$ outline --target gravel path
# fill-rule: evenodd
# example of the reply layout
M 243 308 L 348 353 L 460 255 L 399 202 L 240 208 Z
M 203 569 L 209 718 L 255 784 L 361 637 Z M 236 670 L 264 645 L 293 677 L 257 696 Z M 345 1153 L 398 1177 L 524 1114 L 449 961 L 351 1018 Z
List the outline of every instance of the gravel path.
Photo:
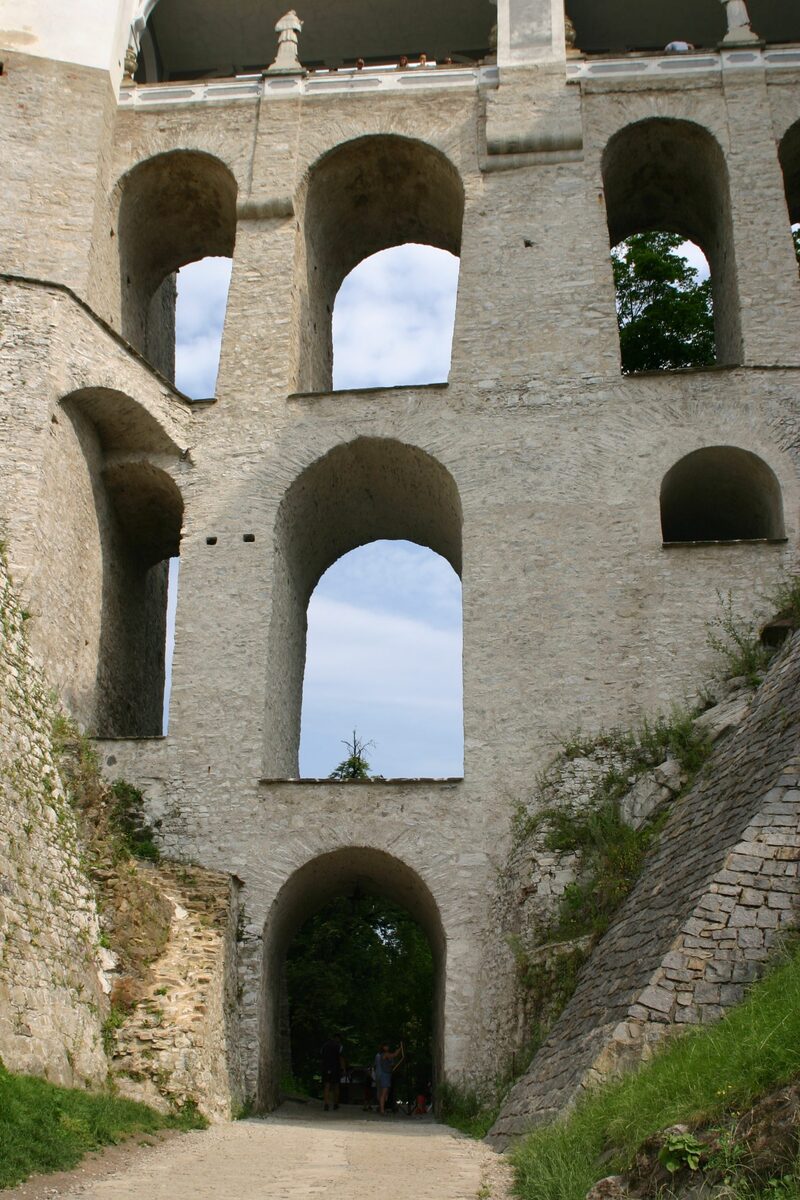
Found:
M 203 1132 L 188 1134 L 135 1156 L 129 1164 L 104 1178 L 85 1180 L 43 1194 L 89 1200 L 299 1200 L 378 1200 L 504 1200 L 511 1195 L 507 1189 L 507 1168 L 493 1151 L 429 1120 L 330 1113 L 286 1105 L 280 1112 L 266 1119 L 216 1125 Z

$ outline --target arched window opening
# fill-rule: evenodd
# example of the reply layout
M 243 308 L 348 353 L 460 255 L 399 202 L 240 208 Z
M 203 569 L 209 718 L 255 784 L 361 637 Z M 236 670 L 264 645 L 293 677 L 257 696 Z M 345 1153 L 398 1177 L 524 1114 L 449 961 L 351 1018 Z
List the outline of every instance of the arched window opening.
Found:
M 278 1104 L 280 1080 L 290 1072 L 315 1091 L 320 1087 L 320 1046 L 329 1037 L 342 1034 L 348 1062 L 359 1070 L 345 1102 L 364 1106 L 364 1077 L 382 1040 L 391 1039 L 393 1050 L 402 1037 L 407 1046 L 405 1069 L 398 1073 L 399 1100 L 418 1085 L 435 1085 L 442 1073 L 446 943 L 438 905 L 422 878 L 401 860 L 381 850 L 350 845 L 318 856 L 299 868 L 282 887 L 268 916 L 264 932 L 263 999 L 261 1015 L 259 1105 L 267 1110 Z
M 300 754 L 301 775 L 326 777 L 347 754 L 341 742 L 355 729 L 370 743 L 366 754 L 372 775 L 387 777 L 454 777 L 463 773 L 463 747 L 460 580 L 448 562 L 438 554 L 407 541 L 375 541 L 340 558 L 323 576 L 310 599 Z
M 272 596 L 268 653 L 271 670 L 267 685 L 265 720 L 265 777 L 276 778 L 297 777 L 302 691 L 306 652 L 306 616 L 312 593 L 326 570 L 350 551 L 380 540 L 413 542 L 442 556 L 460 577 L 462 512 L 456 483 L 445 467 L 425 451 L 394 439 L 362 438 L 338 446 L 306 468 L 289 487 L 279 507 L 275 527 L 276 576 Z M 336 740 L 350 735 L 351 728 L 336 731 Z M 345 756 L 338 756 L 329 769 Z
M 119 236 L 122 324 L 122 335 L 170 379 L 174 378 L 176 273 L 180 268 L 211 256 L 232 257 L 235 239 L 237 183 L 223 162 L 206 153 L 180 150 L 158 155 L 137 165 L 120 181 Z
M 623 373 L 708 366 L 715 361 L 713 303 L 708 261 L 699 247 L 675 234 L 657 232 L 635 234 L 613 248 L 612 253 Z
M 177 387 L 192 399 L 206 399 L 215 395 L 228 293 L 233 260 L 222 257 L 207 257 L 183 267 L 177 272 L 177 296 L 175 318 L 175 382 Z
M 165 627 L 165 654 L 164 685 L 162 715 L 162 732 L 165 736 L 169 731 L 169 711 L 171 694 L 176 622 L 180 569 L 180 559 L 177 555 L 168 559 L 168 570 Z
M 379 135 L 354 140 L 328 153 L 311 169 L 296 204 L 299 220 L 297 315 L 299 338 L 295 375 L 299 392 L 329 391 L 332 385 L 332 316 L 334 301 L 344 280 L 357 265 L 380 251 L 410 243 L 434 247 L 459 256 L 464 203 L 463 185 L 456 169 L 441 152 L 418 140 L 394 135 Z
M 783 173 L 787 204 L 796 255 L 800 264 L 800 121 L 798 121 L 787 132 L 781 142 L 779 155 Z
M 725 365 L 741 360 L 741 334 L 726 161 L 719 145 L 707 130 L 685 120 L 653 118 L 623 128 L 609 142 L 603 158 L 603 173 L 610 241 L 613 248 L 635 235 L 671 234 L 702 249 L 710 268 L 710 291 L 714 322 L 715 361 Z
M 717 446 L 697 450 L 685 456 L 668 471 L 662 482 L 660 504 L 663 543 L 728 542 L 744 540 L 783 540 L 785 535 L 780 485 L 772 469 L 760 458 L 751 452 L 728 446 Z
M 179 555 L 184 501 L 172 475 L 154 463 L 177 462 L 180 448 L 156 417 L 137 401 L 123 393 L 100 387 L 81 389 L 61 399 L 62 414 L 45 476 L 49 507 L 54 516 L 49 535 L 50 602 L 65 636 L 64 661 L 69 663 L 70 678 L 58 682 L 74 714 L 98 736 L 159 736 L 163 731 L 167 649 L 168 563 Z
M 184 505 L 172 477 L 144 462 L 107 465 L 102 473 L 112 517 L 108 531 L 103 564 L 104 575 L 98 689 L 98 731 L 100 736 L 157 736 L 165 732 L 168 689 L 167 659 L 171 657 L 168 634 L 171 564 L 178 558 Z M 177 571 L 173 568 L 173 591 L 177 597 Z
M 432 1026 L 434 983 L 433 955 L 426 934 L 408 911 L 367 889 L 357 880 L 350 891 L 329 901 L 301 927 L 289 947 L 286 962 L 286 992 L 290 1074 L 307 1093 L 357 1112 L 378 1107 L 376 1092 L 369 1075 L 378 1047 L 388 1039 L 393 1051 L 403 1039 L 404 1053 L 396 1058 L 387 1110 L 405 1105 L 420 1093 L 430 1095 L 433 1072 Z M 320 1077 L 320 1048 L 332 1037 L 340 1039 L 347 1065 L 338 1092 L 325 1094 Z
M 377 253 L 359 263 L 344 280 L 336 297 L 332 321 L 334 390 L 374 387 L 407 386 L 446 382 L 449 374 L 460 260 L 449 252 L 429 246 L 406 244 Z

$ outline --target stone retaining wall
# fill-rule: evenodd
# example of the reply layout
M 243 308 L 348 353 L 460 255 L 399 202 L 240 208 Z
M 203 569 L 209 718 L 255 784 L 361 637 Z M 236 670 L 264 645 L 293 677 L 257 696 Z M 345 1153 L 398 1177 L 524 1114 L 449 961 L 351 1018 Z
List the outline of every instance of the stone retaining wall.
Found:
M 197 868 L 163 864 L 152 871 L 152 880 L 172 906 L 173 913 L 168 942 L 163 952 L 150 968 L 147 982 L 135 1008 L 116 1034 L 111 1068 L 120 1093 L 165 1111 L 193 1102 L 209 1120 L 230 1119 L 242 1099 L 237 1022 L 236 944 L 238 909 L 236 886 L 228 877 Z
M 103 1082 L 108 1069 L 100 1035 L 109 984 L 98 965 L 99 927 L 94 893 L 81 867 L 75 817 L 65 792 L 53 751 L 52 726 L 57 711 L 29 651 L 25 628 L 27 618 L 15 599 L 4 560 L 0 554 L 0 931 L 0 1058 L 10 1070 L 33 1073 L 63 1085 Z
M 744 986 L 754 979 L 783 931 L 797 922 L 800 905 L 800 641 L 798 634 L 781 656 L 757 694 L 747 719 L 719 745 L 695 786 L 675 804 L 651 862 L 582 973 L 578 989 L 523 1078 L 514 1086 L 490 1135 L 499 1143 L 565 1111 L 584 1089 L 649 1056 L 655 1043 L 675 1028 L 715 1020 L 742 998 Z

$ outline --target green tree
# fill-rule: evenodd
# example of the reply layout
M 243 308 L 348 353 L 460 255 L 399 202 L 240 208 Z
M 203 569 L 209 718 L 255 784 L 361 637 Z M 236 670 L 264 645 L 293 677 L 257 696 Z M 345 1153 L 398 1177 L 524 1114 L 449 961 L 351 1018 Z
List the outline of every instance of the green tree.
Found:
M 623 372 L 708 366 L 715 361 L 714 327 L 710 280 L 699 281 L 693 268 L 678 251 L 684 240 L 680 236 L 666 233 L 645 233 L 632 236 L 612 251 Z
M 330 774 L 329 779 L 341 781 L 364 779 L 369 779 L 370 765 L 364 754 L 373 743 L 364 741 L 358 737 L 356 730 L 353 730 L 352 741 L 342 740 L 348 751 L 348 755 Z
M 404 1042 L 407 1058 L 397 1075 L 400 1092 L 430 1078 L 434 971 L 432 953 L 426 935 L 408 912 L 381 897 L 356 888 L 352 894 L 336 896 L 302 926 L 287 952 L 286 968 L 293 1075 L 313 1092 L 319 1090 L 320 1048 L 328 1036 L 342 1034 L 349 1065 L 370 1066 L 381 1041 Z

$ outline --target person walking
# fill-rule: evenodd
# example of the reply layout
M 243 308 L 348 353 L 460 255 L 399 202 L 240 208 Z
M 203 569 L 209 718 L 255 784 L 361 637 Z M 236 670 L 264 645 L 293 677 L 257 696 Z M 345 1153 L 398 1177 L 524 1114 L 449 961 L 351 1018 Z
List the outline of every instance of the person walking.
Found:
M 340 1078 L 346 1070 L 346 1062 L 341 1038 L 338 1034 L 328 1039 L 324 1044 L 321 1051 L 322 1063 L 323 1099 L 323 1110 L 327 1112 L 332 1104 L 334 1110 L 338 1109 L 339 1103 Z
M 403 1051 L 402 1042 L 396 1050 L 390 1051 L 388 1043 L 383 1043 L 376 1055 L 374 1063 L 378 1104 L 378 1111 L 383 1115 L 386 1110 L 386 1102 L 392 1082 L 392 1074 L 397 1064 L 394 1060 L 402 1059 Z

